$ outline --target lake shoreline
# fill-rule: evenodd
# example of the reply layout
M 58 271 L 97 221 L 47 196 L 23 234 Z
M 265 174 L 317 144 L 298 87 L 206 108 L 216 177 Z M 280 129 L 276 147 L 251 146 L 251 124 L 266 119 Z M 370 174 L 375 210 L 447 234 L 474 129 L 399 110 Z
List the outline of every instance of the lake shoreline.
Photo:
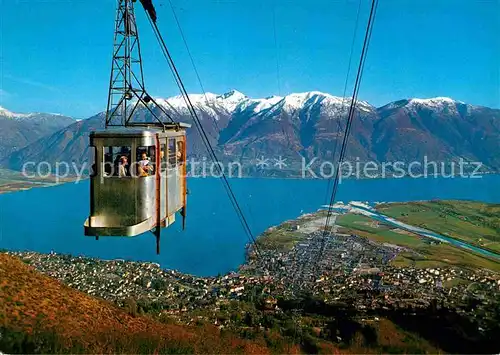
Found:
M 71 183 L 79 183 L 89 180 L 88 176 L 82 177 L 73 177 L 59 178 L 64 181 L 60 181 L 54 177 L 49 177 L 45 179 L 48 181 L 40 180 L 31 181 L 27 180 L 13 180 L 10 182 L 0 183 L 0 195 L 5 194 L 29 190 L 39 188 L 53 187 Z M 368 177 L 355 178 L 343 177 L 339 182 L 339 186 L 341 186 L 343 181 L 380 181 L 403 180 L 435 180 L 439 179 L 454 180 L 469 180 L 472 178 L 466 177 L 438 177 L 440 176 L 422 177 L 414 178 L 409 176 L 397 177 L 390 177 L 382 177 L 366 178 Z M 333 178 L 298 177 L 290 176 L 291 177 L 271 176 L 242 176 L 240 177 L 228 177 L 228 180 L 267 180 L 318 181 L 333 181 Z M 482 173 L 478 173 L 478 177 L 473 179 L 481 179 L 486 176 L 500 176 L 500 172 L 484 172 Z M 220 179 L 219 177 L 201 176 L 187 176 L 188 179 L 199 179 L 208 180 L 212 179 L 216 180 Z

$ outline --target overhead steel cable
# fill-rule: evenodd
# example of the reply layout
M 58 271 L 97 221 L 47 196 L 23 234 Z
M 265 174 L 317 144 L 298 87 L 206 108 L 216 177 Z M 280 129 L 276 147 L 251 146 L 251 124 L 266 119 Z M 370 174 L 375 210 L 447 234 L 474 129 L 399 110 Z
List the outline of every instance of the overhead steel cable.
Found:
M 194 61 L 194 59 L 188 46 L 187 41 L 181 26 L 176 12 L 172 2 L 171 0 L 168 0 L 175 20 L 182 39 L 186 49 L 192 65 L 199 84 L 205 99 L 207 105 L 210 105 L 206 92 L 202 83 L 201 78 L 198 71 Z M 213 123 L 218 133 L 220 131 L 217 121 L 214 116 Z
M 346 98 L 347 87 L 350 74 L 353 54 L 355 42 L 357 36 L 359 21 L 360 12 L 362 1 L 363 0 L 359 0 L 356 18 L 353 37 L 350 50 L 347 72 L 342 96 L 342 100 L 340 110 L 340 114 L 339 118 L 337 122 L 337 128 L 336 137 L 340 137 L 341 127 L 341 120 L 344 106 Z M 328 179 L 328 184 L 327 186 L 325 199 L 328 204 L 329 199 L 331 183 L 336 177 L 331 177 L 333 178 Z M 332 156 L 332 162 L 335 161 L 339 144 L 339 139 L 336 138 L 335 145 Z M 338 170 L 334 173 L 337 174 Z
M 316 268 L 319 262 L 322 258 L 328 234 L 328 229 L 333 211 L 333 206 L 338 188 L 340 170 L 340 166 L 344 159 L 351 128 L 354 117 L 354 113 L 357 103 L 357 99 L 367 53 L 372 33 L 377 8 L 378 4 L 378 0 L 372 0 L 371 7 L 364 40 L 357 73 L 353 91 L 352 99 L 350 104 L 349 113 L 340 153 L 339 159 L 339 163 L 335 177 L 333 188 L 328 209 L 325 227 L 323 233 L 321 249 L 316 262 Z
M 148 16 L 163 53 L 176 79 L 176 82 L 180 90 L 184 100 L 197 128 L 210 156 L 217 169 L 230 200 L 250 241 L 254 246 L 256 255 L 260 258 L 261 254 L 260 249 L 246 219 L 226 176 L 207 135 L 196 112 L 181 78 L 170 53 L 162 37 L 156 22 L 151 20 L 152 19 Z
M 172 2 L 171 0 L 168 0 L 175 20 L 179 31 L 181 36 L 187 52 L 190 58 L 191 63 L 197 78 L 199 84 L 205 99 L 207 105 L 210 107 L 211 105 L 208 99 L 205 89 L 198 71 L 193 57 L 188 44 L 178 17 Z M 216 120 L 213 116 L 213 122 L 217 132 L 221 131 Z M 281 263 L 280 263 L 283 267 L 285 266 Z M 250 213 L 251 216 L 251 210 Z
M 171 64 L 167 59 L 167 63 L 171 72 L 175 82 L 176 82 L 176 84 L 180 89 L 180 85 L 178 77 L 175 75 L 174 70 L 174 69 Z M 153 29 L 153 32 L 157 41 L 160 43 L 161 43 L 161 39 L 156 31 L 154 31 L 154 23 L 152 20 L 148 15 L 147 17 L 149 21 L 149 22 Z M 160 44 L 162 52 L 165 56 L 165 54 L 163 51 L 163 49 Z M 173 106 L 169 104 L 169 107 L 173 108 Z
M 340 116 L 337 122 L 337 126 L 336 137 L 340 137 L 340 134 L 342 129 L 341 124 L 341 120 L 344 106 L 346 99 L 347 87 L 349 79 L 351 68 L 355 42 L 357 35 L 359 24 L 359 20 L 362 1 L 363 0 L 359 0 L 355 23 L 354 31 L 350 49 L 348 65 L 346 77 L 342 96 L 342 100 L 340 108 Z M 306 266 L 304 262 L 298 274 L 299 275 L 294 275 L 293 284 L 295 284 L 297 276 L 302 281 Z M 333 178 L 328 179 L 328 183 L 325 198 L 327 204 L 330 199 L 330 188 L 331 184 L 335 177 L 331 177 Z M 339 140 L 336 139 L 332 157 L 332 160 L 335 161 L 339 144 Z M 338 170 L 336 170 L 334 176 L 338 174 Z

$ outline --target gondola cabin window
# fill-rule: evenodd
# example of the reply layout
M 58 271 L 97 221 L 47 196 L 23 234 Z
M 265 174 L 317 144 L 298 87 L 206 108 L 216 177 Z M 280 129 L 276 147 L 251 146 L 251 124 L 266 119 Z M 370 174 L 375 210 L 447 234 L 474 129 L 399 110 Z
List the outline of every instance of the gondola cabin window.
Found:
M 131 176 L 131 172 L 130 168 L 131 164 L 131 147 L 129 146 L 113 147 L 109 146 L 104 148 L 104 169 L 103 169 L 105 177 L 127 177 Z
M 166 155 L 167 149 L 167 145 L 165 144 L 161 144 L 160 157 L 161 171 L 162 173 L 166 171 L 167 169 L 167 162 L 168 164 L 167 157 L 167 153 Z
M 138 147 L 136 153 L 135 171 L 136 171 L 138 177 L 145 177 L 154 175 L 156 171 L 156 163 L 155 146 L 150 146 L 146 147 L 144 146 L 142 147 Z
M 171 168 L 175 168 L 177 165 L 177 154 L 176 147 L 177 149 L 176 140 L 173 138 L 169 138 L 168 141 L 168 167 Z
M 185 160 L 185 156 L 184 155 L 185 151 L 184 146 L 184 142 L 181 138 L 177 138 L 176 141 L 177 151 L 176 156 L 177 154 L 177 160 L 179 165 L 180 165 L 184 164 Z

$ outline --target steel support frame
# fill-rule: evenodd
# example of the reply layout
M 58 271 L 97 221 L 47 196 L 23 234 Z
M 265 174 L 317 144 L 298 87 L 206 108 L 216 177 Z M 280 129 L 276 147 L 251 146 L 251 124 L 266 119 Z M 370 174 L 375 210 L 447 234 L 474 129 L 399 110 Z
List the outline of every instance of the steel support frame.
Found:
M 145 88 L 142 59 L 138 30 L 134 11 L 133 0 L 118 0 L 115 24 L 113 54 L 109 88 L 105 123 L 105 127 L 114 126 L 137 126 L 138 121 L 132 124 L 134 115 L 138 107 L 142 105 L 146 108 L 160 125 L 164 127 L 165 125 L 161 117 L 150 107 L 150 103 L 158 107 L 163 114 L 171 121 L 173 121 L 172 117 L 153 99 L 148 95 Z M 148 121 L 142 124 L 147 125 Z

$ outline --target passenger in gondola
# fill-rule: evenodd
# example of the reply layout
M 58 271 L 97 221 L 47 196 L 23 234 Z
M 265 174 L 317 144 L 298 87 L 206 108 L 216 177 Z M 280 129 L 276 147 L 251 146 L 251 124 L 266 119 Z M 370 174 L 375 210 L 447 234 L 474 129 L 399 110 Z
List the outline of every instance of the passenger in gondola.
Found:
M 120 177 L 124 177 L 129 176 L 129 167 L 128 160 L 127 156 L 121 156 L 119 160 L 118 167 L 118 176 Z
M 182 141 L 178 141 L 177 144 L 177 150 L 176 154 L 177 160 L 178 163 L 182 163 L 184 160 L 184 150 L 183 143 Z
M 141 153 L 141 160 L 137 163 L 139 163 L 138 167 L 139 171 L 139 175 L 145 177 L 143 176 L 148 176 L 152 173 L 153 167 L 148 157 L 147 156 L 146 152 Z

